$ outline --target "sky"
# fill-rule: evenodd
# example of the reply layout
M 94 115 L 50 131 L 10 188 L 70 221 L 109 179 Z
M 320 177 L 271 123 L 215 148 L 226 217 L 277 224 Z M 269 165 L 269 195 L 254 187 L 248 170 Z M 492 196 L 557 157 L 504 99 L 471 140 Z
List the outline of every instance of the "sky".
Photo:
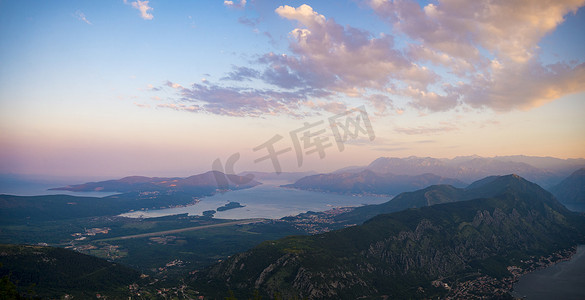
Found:
M 84 177 L 161 176 L 187 176 L 214 169 L 238 172 L 248 170 L 295 172 L 306 171 L 329 172 L 349 165 L 365 165 L 379 157 L 434 157 L 523 155 L 584 158 L 585 150 L 585 0 L 536 1 L 423 1 L 401 0 L 275 1 L 271 0 L 197 1 L 124 0 L 108 1 L 0 1 L 0 174 Z

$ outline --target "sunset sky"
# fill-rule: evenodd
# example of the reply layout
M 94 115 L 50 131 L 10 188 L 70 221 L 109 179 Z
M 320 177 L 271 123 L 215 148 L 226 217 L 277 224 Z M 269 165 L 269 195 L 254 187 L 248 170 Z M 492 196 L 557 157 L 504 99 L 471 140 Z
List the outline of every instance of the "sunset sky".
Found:
M 405 157 L 412 156 L 435 157 L 525 155 L 579 158 L 585 155 L 585 0 L 533 1 L 393 1 L 389 0 L 287 1 L 258 0 L 224 1 L 164 1 L 160 0 L 72 1 L 0 1 L 0 173 L 92 177 L 119 177 L 129 175 L 166 176 L 186 176 L 210 170 L 215 158 L 224 163 L 233 153 L 241 153 L 234 171 L 254 170 L 275 171 L 265 148 L 252 151 L 277 135 L 283 137 L 273 145 L 276 151 L 291 148 L 278 156 L 284 173 L 311 170 L 325 172 L 351 165 L 364 165 L 381 156 Z M 350 109 L 364 106 L 375 138 L 364 131 L 354 138 L 349 137 L 342 150 L 336 145 L 329 119 Z M 291 132 L 301 132 L 306 124 L 312 125 L 310 133 L 330 144 L 322 154 L 301 143 L 302 159 L 300 164 Z

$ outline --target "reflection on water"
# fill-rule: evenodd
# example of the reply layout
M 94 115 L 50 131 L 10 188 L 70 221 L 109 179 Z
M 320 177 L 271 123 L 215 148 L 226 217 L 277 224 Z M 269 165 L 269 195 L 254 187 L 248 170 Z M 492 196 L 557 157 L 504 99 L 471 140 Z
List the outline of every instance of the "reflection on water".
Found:
M 583 245 L 578 247 L 575 255 L 568 261 L 559 263 L 547 268 L 524 275 L 520 279 L 514 286 L 514 296 L 519 297 L 524 297 L 529 300 L 552 299 L 585 299 L 585 246 Z
M 158 210 L 140 211 L 133 212 L 121 215 L 128 217 L 156 217 L 177 214 L 189 213 L 191 215 L 199 215 L 208 210 L 215 210 L 229 202 L 238 202 L 246 207 L 233 209 L 216 213 L 214 217 L 229 219 L 264 218 L 276 219 L 309 211 L 324 211 L 336 207 L 359 206 L 366 204 L 378 204 L 388 201 L 391 197 L 365 196 L 355 196 L 287 189 L 272 185 L 263 184 L 249 189 L 234 191 L 203 198 L 199 203 L 190 206 Z

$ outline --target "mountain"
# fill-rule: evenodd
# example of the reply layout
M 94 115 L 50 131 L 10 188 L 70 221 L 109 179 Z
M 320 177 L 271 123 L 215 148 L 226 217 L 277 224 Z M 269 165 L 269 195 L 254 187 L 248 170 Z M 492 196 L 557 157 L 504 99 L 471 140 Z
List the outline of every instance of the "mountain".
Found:
M 134 176 L 125 177 L 117 180 L 111 180 L 96 182 L 91 182 L 82 184 L 53 188 L 50 190 L 61 190 L 81 192 L 97 191 L 108 192 L 122 192 L 120 193 L 133 192 L 164 191 L 172 190 L 176 191 L 197 192 L 203 190 L 214 190 L 218 188 L 218 179 L 225 178 L 228 185 L 226 188 L 233 189 L 249 188 L 257 185 L 261 183 L 242 176 L 234 175 L 229 175 L 216 171 L 210 171 L 205 173 L 191 176 L 186 178 L 175 177 L 169 178 Z
M 554 173 L 539 169 L 523 162 L 506 161 L 493 158 L 486 158 L 474 156 L 468 157 L 457 157 L 453 159 L 445 159 L 410 157 L 406 158 L 390 158 L 384 157 L 374 160 L 371 164 L 367 166 L 367 169 L 380 173 L 391 172 L 397 174 L 414 175 L 426 173 L 431 173 L 464 181 L 469 182 L 491 175 L 502 175 L 514 173 L 525 177 L 530 180 L 541 182 L 547 181 L 550 177 L 554 177 Z
M 568 175 L 572 173 L 577 167 L 581 166 L 585 166 L 585 158 L 571 159 L 562 159 L 551 157 L 539 157 L 533 156 L 515 155 L 512 156 L 496 156 L 495 159 L 506 161 L 522 162 L 541 169 L 556 172 L 564 173 Z
M 451 203 L 446 203 L 377 216 L 361 225 L 317 235 L 288 237 L 280 240 L 266 242 L 246 252 L 236 255 L 196 275 L 190 284 L 205 294 L 214 297 L 232 291 L 237 297 L 249 297 L 256 289 L 261 296 L 289 298 L 328 299 L 388 298 L 392 299 L 431 298 L 457 294 L 469 279 L 480 288 L 489 288 L 487 282 L 495 284 L 486 295 L 506 297 L 506 279 L 512 276 L 507 267 L 528 268 L 527 262 L 541 255 L 547 255 L 583 242 L 585 238 L 585 223 L 583 217 L 567 210 L 549 193 L 538 186 L 517 176 L 510 175 L 491 178 L 478 187 L 477 194 L 483 194 L 494 188 L 501 192 L 490 192 L 496 196 Z
M 123 193 L 100 198 L 96 197 L 84 197 L 65 195 L 24 196 L 0 195 L 0 224 L 25 224 L 29 222 L 57 220 L 122 214 L 131 210 L 158 209 L 191 204 L 198 198 L 212 195 L 219 191 L 215 176 L 225 176 L 229 189 L 240 189 L 252 187 L 260 183 L 253 181 L 248 182 L 247 178 L 235 175 L 226 175 L 220 172 L 209 172 L 202 174 L 180 179 L 156 178 L 134 176 L 125 178 L 66 187 L 62 190 L 83 191 L 92 191 L 98 189 L 105 191 L 126 191 Z
M 244 176 L 250 174 L 254 176 L 254 179 L 263 182 L 275 182 L 273 181 L 282 182 L 294 182 L 299 179 L 304 177 L 316 174 L 314 171 L 304 172 L 283 172 L 279 174 L 272 172 L 262 172 L 250 171 L 248 172 L 243 172 L 237 175 Z
M 96 197 L 84 197 L 65 195 L 17 196 L 9 195 L 0 195 L 0 225 L 8 225 L 27 224 L 33 222 L 42 221 L 63 220 L 89 217 L 118 215 L 133 210 L 160 208 L 182 205 L 193 203 L 194 197 L 192 193 L 176 192 L 163 193 L 155 192 L 150 192 L 146 193 L 127 193 L 100 198 Z M 208 194 L 200 194 L 201 197 Z
M 412 156 L 407 158 L 381 157 L 366 166 L 339 170 L 333 173 L 359 172 L 367 169 L 379 173 L 391 173 L 403 175 L 416 175 L 430 173 L 445 177 L 457 179 L 466 182 L 471 182 L 490 175 L 502 175 L 514 173 L 543 186 L 550 187 L 558 183 L 576 169 L 585 167 L 585 159 L 561 159 L 549 157 L 539 157 L 518 155 L 514 156 L 499 156 L 490 158 L 475 155 L 471 156 L 461 156 L 450 159 Z
M 418 208 L 438 204 L 464 201 L 479 198 L 486 198 L 495 197 L 511 190 L 522 191 L 529 189 L 528 181 L 524 180 L 519 176 L 514 174 L 503 176 L 490 176 L 472 183 L 465 188 L 459 188 L 449 185 L 435 185 L 416 191 L 403 193 L 384 203 L 375 205 L 367 205 L 355 208 L 354 210 L 335 216 L 334 219 L 337 223 L 345 225 L 359 224 L 379 214 L 396 212 L 411 208 Z
M 560 202 L 570 204 L 585 204 L 585 167 L 574 172 L 560 183 L 550 189 Z
M 37 246 L 19 245 L 0 245 L 0 277 L 5 277 L 17 285 L 18 293 L 48 299 L 59 299 L 68 294 L 76 298 L 95 298 L 97 294 L 120 299 L 130 297 L 128 285 L 140 280 L 140 273 L 127 267 L 109 262 L 105 260 L 75 252 L 67 249 Z
M 425 174 L 413 176 L 405 175 L 396 175 L 391 173 L 379 174 L 369 170 L 365 170 L 357 173 L 338 173 L 322 174 L 304 177 L 300 179 L 293 184 L 283 185 L 283 187 L 297 188 L 300 189 L 339 193 L 364 194 L 396 195 L 403 192 L 416 190 L 430 185 L 439 184 L 448 184 L 462 187 L 466 184 L 456 179 L 446 178 L 432 174 Z

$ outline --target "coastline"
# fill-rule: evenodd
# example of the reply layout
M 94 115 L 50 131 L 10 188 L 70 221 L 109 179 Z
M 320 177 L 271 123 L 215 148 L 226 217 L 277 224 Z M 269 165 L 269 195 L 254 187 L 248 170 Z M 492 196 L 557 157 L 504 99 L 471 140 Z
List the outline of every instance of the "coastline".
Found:
M 464 281 L 457 281 L 450 284 L 437 280 L 433 284 L 437 286 L 442 286 L 449 291 L 445 299 L 452 299 L 473 298 L 487 295 L 503 297 L 511 295 L 516 299 L 522 299 L 526 296 L 518 294 L 515 290 L 515 285 L 525 276 L 554 266 L 564 262 L 570 261 L 575 255 L 579 249 L 580 253 L 585 252 L 585 245 L 578 245 L 568 248 L 559 250 L 547 256 L 533 257 L 527 260 L 520 261 L 525 266 L 508 266 L 507 268 L 511 275 L 500 279 L 495 278 L 488 275 L 478 273 L 467 276 L 468 277 L 477 276 L 472 279 Z
M 546 265 L 525 273 L 518 277 L 511 292 L 514 297 L 521 299 L 549 299 L 554 296 L 564 299 L 585 299 L 585 245 L 578 245 L 573 247 L 571 253 L 551 264 Z

